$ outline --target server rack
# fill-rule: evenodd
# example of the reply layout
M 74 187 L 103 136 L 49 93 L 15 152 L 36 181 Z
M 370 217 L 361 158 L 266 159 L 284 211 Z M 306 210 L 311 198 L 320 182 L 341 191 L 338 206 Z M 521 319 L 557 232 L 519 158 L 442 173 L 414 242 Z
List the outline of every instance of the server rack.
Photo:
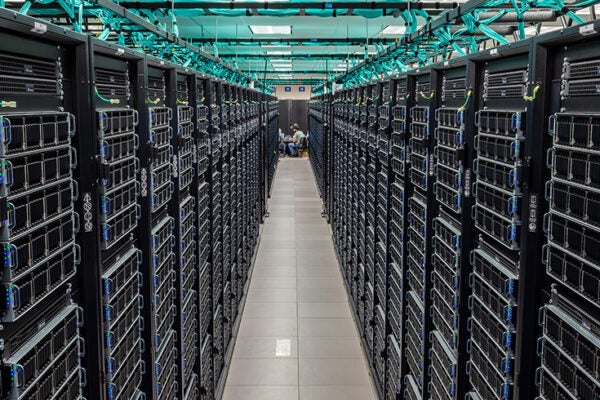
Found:
M 600 352 L 600 273 L 596 245 L 598 238 L 597 200 L 598 196 L 598 163 L 597 140 L 599 108 L 596 101 L 597 91 L 593 89 L 598 80 L 597 66 L 600 55 L 597 50 L 597 36 L 582 41 L 578 30 L 574 29 L 557 39 L 553 35 L 535 46 L 536 80 L 540 86 L 538 95 L 547 103 L 548 126 L 540 146 L 547 150 L 547 169 L 544 173 L 548 206 L 543 222 L 546 235 L 542 255 L 547 277 L 543 289 L 547 303 L 540 309 L 539 320 L 542 329 L 537 348 L 541 363 L 536 375 L 539 399 L 591 399 L 600 397 L 600 367 L 598 363 Z
M 469 322 L 470 338 L 468 343 L 469 357 L 467 368 L 473 388 L 481 398 L 513 398 L 516 366 L 523 359 L 514 357 L 525 328 L 517 318 L 518 308 L 524 304 L 517 301 L 522 295 L 521 277 L 527 269 L 519 267 L 527 252 L 524 247 L 523 200 L 528 190 L 523 167 L 526 163 L 523 141 L 527 139 L 525 135 L 527 109 L 526 92 L 529 74 L 527 51 L 530 47 L 527 42 L 517 53 L 498 60 L 484 61 L 478 82 L 484 89 L 479 95 L 478 110 L 476 114 L 475 159 L 473 163 L 475 182 L 473 187 L 474 205 L 472 211 L 472 218 L 479 235 L 477 247 L 471 254 L 471 262 L 474 272 L 470 278 L 472 294 L 469 300 L 471 315 Z M 508 291 L 489 276 L 500 275 L 506 281 L 514 283 Z
M 82 149 L 81 157 L 95 159 L 95 177 L 86 176 L 89 182 L 85 182 L 84 196 L 92 198 L 88 202 L 84 197 L 84 208 L 88 208 L 93 217 L 88 220 L 97 222 L 84 230 L 91 232 L 89 243 L 82 247 L 83 259 L 89 261 L 87 275 L 92 278 L 81 280 L 87 298 L 84 307 L 89 320 L 96 332 L 91 337 L 99 338 L 99 344 L 88 349 L 90 374 L 88 390 L 98 394 L 102 399 L 137 398 L 142 397 L 141 382 L 145 367 L 142 358 L 143 347 L 141 310 L 143 306 L 140 277 L 141 255 L 138 242 L 134 237 L 141 211 L 138 201 L 139 173 L 140 164 L 137 153 L 139 145 L 139 115 L 137 108 L 140 94 L 137 89 L 143 85 L 137 72 L 143 71 L 144 59 L 131 51 L 89 38 L 89 64 L 93 95 L 90 113 L 92 118 L 90 135 L 93 140 L 93 148 Z M 121 56 L 114 56 L 118 49 Z
M 432 330 L 429 336 L 430 348 L 428 356 L 430 360 L 428 392 L 432 399 L 461 399 L 467 391 L 466 376 L 458 371 L 464 371 L 466 366 L 467 340 L 469 336 L 467 328 L 469 283 L 468 262 L 472 239 L 469 229 L 463 229 L 471 224 L 470 215 L 472 204 L 471 190 L 473 135 L 472 127 L 474 111 L 472 98 L 473 88 L 467 83 L 471 81 L 467 74 L 474 68 L 464 60 L 460 60 L 439 70 L 436 92 L 441 95 L 439 106 L 435 112 L 436 125 L 433 136 L 436 165 L 434 172 L 437 180 L 432 187 L 439 211 L 433 222 L 432 257 L 432 288 L 430 292 L 431 303 L 429 313 L 432 320 Z
M 387 335 L 384 391 L 380 397 L 419 399 L 594 399 L 599 396 L 598 359 L 598 268 L 596 260 L 597 150 L 598 112 L 595 102 L 598 71 L 597 32 L 599 21 L 500 47 L 392 78 L 393 99 L 387 188 L 382 173 L 386 165 L 381 156 L 373 166 L 373 110 L 368 104 L 375 96 L 374 83 L 336 92 L 331 101 L 333 120 L 332 161 L 329 166 L 313 162 L 313 167 L 330 168 L 332 193 L 330 200 L 335 245 L 363 339 L 377 385 L 381 387 L 381 365 L 377 363 L 378 323 L 386 319 Z M 381 225 L 373 224 L 373 197 L 381 204 L 388 193 L 387 249 L 377 246 L 385 236 Z M 381 275 L 377 273 L 385 249 L 389 255 L 386 277 L 386 308 L 380 302 Z M 385 104 L 376 117 L 384 127 Z
M 81 260 L 81 251 L 75 240 L 79 229 L 78 178 L 76 147 L 86 140 L 80 137 L 85 122 L 75 117 L 80 107 L 77 82 L 87 77 L 86 71 L 76 67 L 72 61 L 84 52 L 86 41 L 83 36 L 74 34 L 61 36 L 56 29 L 50 28 L 47 41 L 41 42 L 29 34 L 34 22 L 31 18 L 9 17 L 13 20 L 0 30 L 1 74 L 5 77 L 0 85 L 0 162 L 2 166 L 2 179 L 0 183 L 0 211 L 2 216 L 0 242 L 5 255 L 0 283 L 5 298 L 0 315 L 1 321 L 0 348 L 2 360 L 0 371 L 0 395 L 3 399 L 54 398 L 79 399 L 86 375 L 80 359 L 85 352 L 81 329 L 84 321 L 75 279 Z M 2 11 L 0 16 L 4 22 L 8 16 Z
M 329 181 L 328 174 L 329 168 L 324 167 L 329 164 L 329 156 L 326 151 L 331 147 L 327 144 L 328 136 L 328 130 L 331 124 L 330 122 L 332 110 L 331 103 L 329 99 L 329 95 L 323 95 L 311 100 L 309 111 L 309 130 L 310 134 L 309 141 L 309 156 L 321 198 L 323 199 L 324 211 L 324 216 L 329 216 Z M 339 110 L 339 105 L 335 104 L 333 108 Z
M 428 340 L 431 329 L 431 319 L 426 317 L 431 304 L 431 242 L 432 222 L 438 211 L 434 204 L 433 187 L 435 171 L 434 166 L 434 151 L 432 138 L 435 125 L 434 117 L 439 98 L 439 92 L 436 97 L 437 70 L 431 70 L 415 76 L 409 76 L 414 82 L 414 95 L 409 96 L 414 100 L 408 111 L 411 121 L 408 127 L 410 152 L 408 156 L 409 165 L 408 175 L 414 189 L 407 200 L 408 212 L 407 220 L 408 224 L 405 262 L 407 269 L 405 276 L 408 287 L 406 292 L 405 317 L 404 353 L 408 367 L 405 382 L 412 380 L 418 389 L 418 398 L 424 398 L 429 379 L 429 360 L 427 356 Z M 411 393 L 408 387 L 404 393 Z
M 392 181 L 389 188 L 390 195 L 389 214 L 389 256 L 390 263 L 388 269 L 388 324 L 389 328 L 386 375 L 385 399 L 396 399 L 403 391 L 402 379 L 406 369 L 406 359 L 403 355 L 404 309 L 404 301 L 407 287 L 404 277 L 405 248 L 406 244 L 407 214 L 406 199 L 411 190 L 409 181 L 406 176 L 407 166 L 407 122 L 410 117 L 407 111 L 408 94 L 411 89 L 412 82 L 405 76 L 392 80 L 391 134 L 390 139 L 391 152 L 390 167 L 392 175 Z

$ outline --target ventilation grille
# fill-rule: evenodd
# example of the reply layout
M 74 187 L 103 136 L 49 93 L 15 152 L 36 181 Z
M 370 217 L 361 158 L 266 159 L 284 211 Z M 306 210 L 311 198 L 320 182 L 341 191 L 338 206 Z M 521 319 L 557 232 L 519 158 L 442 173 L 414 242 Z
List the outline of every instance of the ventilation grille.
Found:
M 62 86 L 60 68 L 60 63 L 49 61 L 37 60 L 29 58 L 6 55 L 0 55 L 0 93 L 6 94 L 51 95 L 60 95 Z

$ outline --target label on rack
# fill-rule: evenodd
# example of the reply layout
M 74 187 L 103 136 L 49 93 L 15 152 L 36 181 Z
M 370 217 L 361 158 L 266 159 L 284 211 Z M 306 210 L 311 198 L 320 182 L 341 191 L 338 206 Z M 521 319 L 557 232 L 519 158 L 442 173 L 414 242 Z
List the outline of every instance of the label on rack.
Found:
M 467 198 L 471 196 L 471 185 L 472 183 L 471 170 L 472 169 L 468 168 L 465 170 L 464 179 L 464 194 Z
M 142 197 L 146 197 L 148 193 L 148 185 L 147 170 L 146 168 L 142 168 L 140 174 L 140 196 Z
M 41 34 L 39 35 L 46 33 L 47 29 L 47 25 L 43 23 L 39 22 L 34 22 L 34 26 L 31 30 L 31 32 L 38 34 Z
M 537 196 L 536 194 L 532 194 L 530 195 L 529 204 L 529 225 L 528 223 L 529 232 L 533 232 L 532 233 L 537 231 L 537 213 L 538 205 Z
M 84 232 L 91 232 L 93 229 L 93 222 L 92 224 L 93 215 L 91 211 L 92 209 L 92 197 L 90 193 L 86 192 L 83 196 L 83 208 L 84 212 L 83 216 L 84 222 Z
M 173 155 L 172 164 L 172 166 L 173 170 L 172 175 L 174 178 L 178 177 L 179 172 L 178 157 L 177 155 Z

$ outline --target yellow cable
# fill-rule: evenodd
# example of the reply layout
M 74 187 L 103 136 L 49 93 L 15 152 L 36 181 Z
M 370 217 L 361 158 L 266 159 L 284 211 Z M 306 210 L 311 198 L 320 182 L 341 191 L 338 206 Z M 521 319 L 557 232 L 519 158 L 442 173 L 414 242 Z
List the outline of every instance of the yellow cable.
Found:
M 541 84 L 537 84 L 534 88 L 532 92 L 532 96 L 523 95 L 523 99 L 530 102 L 535 100 L 538 92 L 541 87 Z
M 470 88 L 467 93 L 467 96 L 465 102 L 462 106 L 458 108 L 459 111 L 463 111 L 465 109 L 469 102 L 472 95 L 472 91 Z
M 102 96 L 99 92 L 96 86 L 94 86 L 94 90 L 97 97 L 101 100 L 108 103 L 113 104 L 120 104 L 120 100 L 118 99 L 108 99 Z

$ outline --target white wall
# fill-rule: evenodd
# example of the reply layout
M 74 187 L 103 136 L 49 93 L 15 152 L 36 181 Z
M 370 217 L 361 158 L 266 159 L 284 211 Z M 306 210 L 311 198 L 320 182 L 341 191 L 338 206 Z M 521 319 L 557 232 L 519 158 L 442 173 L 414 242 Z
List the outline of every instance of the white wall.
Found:
M 311 96 L 311 85 L 275 85 L 275 90 L 274 95 L 279 99 L 307 100 L 309 100 Z M 301 87 L 304 87 L 305 92 L 302 92 L 298 89 Z M 285 91 L 285 87 L 289 87 L 291 91 Z

